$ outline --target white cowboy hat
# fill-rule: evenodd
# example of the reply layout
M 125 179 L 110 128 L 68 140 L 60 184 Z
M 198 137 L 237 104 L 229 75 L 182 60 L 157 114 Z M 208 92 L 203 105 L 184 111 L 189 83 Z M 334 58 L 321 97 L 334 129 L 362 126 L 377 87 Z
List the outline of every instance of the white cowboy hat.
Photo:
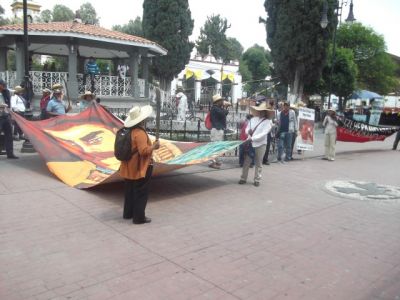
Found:
M 136 125 L 147 118 L 152 114 L 153 110 L 153 108 L 149 105 L 148 105 L 140 107 L 141 106 L 134 106 L 129 112 L 127 117 L 124 122 L 124 127 L 128 128 L 132 127 Z
M 217 94 L 212 97 L 213 101 L 213 103 L 218 102 L 216 101 L 224 100 L 224 99 L 221 95 Z
M 51 92 L 51 90 L 47 88 L 44 88 L 42 91 L 42 93 L 46 93 L 50 94 Z
M 336 109 L 332 107 L 330 108 L 328 108 L 327 111 L 337 112 L 336 111 Z
M 20 93 L 24 92 L 25 89 L 23 87 L 19 86 L 15 86 L 14 89 L 14 93 Z
M 6 103 L 2 102 L 0 102 L 0 106 L 1 108 L 8 107 L 8 105 Z
M 94 94 L 90 91 L 85 91 L 85 93 L 79 97 L 81 98 L 79 99 L 85 99 L 86 96 L 90 96 L 93 100 L 95 98 L 95 94 Z
M 261 102 L 258 106 L 250 106 L 250 108 L 251 108 L 258 111 L 264 111 L 275 112 L 273 108 L 265 102 Z

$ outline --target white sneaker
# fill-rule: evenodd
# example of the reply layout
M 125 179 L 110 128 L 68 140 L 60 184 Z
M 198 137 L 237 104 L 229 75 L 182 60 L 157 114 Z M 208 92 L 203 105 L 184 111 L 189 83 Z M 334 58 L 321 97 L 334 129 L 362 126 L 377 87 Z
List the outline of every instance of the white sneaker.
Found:
M 327 159 L 330 161 L 334 161 L 336 159 L 332 158 Z

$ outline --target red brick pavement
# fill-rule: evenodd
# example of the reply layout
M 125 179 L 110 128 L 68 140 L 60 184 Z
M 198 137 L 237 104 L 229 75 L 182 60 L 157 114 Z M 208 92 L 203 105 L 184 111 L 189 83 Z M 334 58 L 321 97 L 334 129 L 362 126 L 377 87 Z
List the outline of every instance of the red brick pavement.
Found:
M 122 204 L 122 184 L 115 184 L 84 191 L 68 188 L 48 172 L 42 160 L 36 155 L 25 155 L 18 161 L 0 160 L 0 299 L 195 299 L 400 299 L 400 201 L 358 201 L 336 197 L 325 192 L 323 186 L 327 180 L 347 179 L 399 185 L 400 152 L 389 151 L 391 139 L 386 143 L 358 144 L 338 144 L 338 159 L 333 163 L 314 158 L 294 161 L 284 165 L 272 164 L 263 170 L 263 180 L 259 189 L 249 184 L 242 186 L 237 184 L 240 171 L 229 158 L 223 170 L 211 170 L 204 166 L 188 168 L 152 181 L 150 200 L 147 211 L 154 222 L 139 226 L 121 218 Z M 306 157 L 318 155 L 320 151 L 315 153 L 307 153 Z

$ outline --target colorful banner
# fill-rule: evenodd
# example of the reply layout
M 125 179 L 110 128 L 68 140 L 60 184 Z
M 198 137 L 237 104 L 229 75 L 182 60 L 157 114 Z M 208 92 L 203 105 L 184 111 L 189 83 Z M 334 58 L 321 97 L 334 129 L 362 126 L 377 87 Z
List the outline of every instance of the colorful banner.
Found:
M 115 134 L 123 123 L 100 105 L 95 103 L 84 111 L 76 115 L 65 115 L 42 121 L 29 121 L 14 113 L 13 117 L 38 152 L 45 161 L 50 171 L 66 184 L 78 188 L 88 188 L 103 183 L 120 180 L 118 173 L 120 163 L 114 156 L 114 148 Z M 172 171 L 187 166 L 202 163 L 237 147 L 242 141 L 227 141 L 207 143 L 191 143 L 171 141 L 160 139 L 161 147 L 153 153 L 154 163 L 154 175 Z M 151 140 L 155 138 L 150 135 Z
M 315 110 L 303 107 L 299 108 L 298 121 L 299 134 L 297 138 L 297 150 L 306 150 L 310 151 L 314 150 L 314 126 L 315 114 Z
M 372 141 L 384 141 L 388 137 L 400 129 L 399 127 L 391 126 L 375 126 L 345 118 L 343 118 L 341 123 L 337 130 L 337 141 L 352 142 L 356 142 L 360 143 Z

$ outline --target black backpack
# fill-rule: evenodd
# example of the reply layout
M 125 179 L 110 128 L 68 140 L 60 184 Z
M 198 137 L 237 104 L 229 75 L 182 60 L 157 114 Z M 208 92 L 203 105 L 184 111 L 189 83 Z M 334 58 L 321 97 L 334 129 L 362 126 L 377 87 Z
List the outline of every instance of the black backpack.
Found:
M 127 161 L 131 159 L 131 158 L 137 151 L 132 152 L 131 147 L 132 147 L 131 142 L 131 132 L 134 128 L 127 128 L 123 127 L 117 131 L 114 146 L 114 156 L 120 161 Z

